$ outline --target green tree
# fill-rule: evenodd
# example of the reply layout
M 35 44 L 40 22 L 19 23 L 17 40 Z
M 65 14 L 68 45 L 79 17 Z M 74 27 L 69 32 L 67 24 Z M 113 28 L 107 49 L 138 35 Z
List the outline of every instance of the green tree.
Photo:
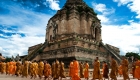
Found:
M 132 60 L 131 58 L 133 55 L 133 59 L 137 58 L 140 59 L 140 57 L 139 53 L 131 52 L 127 52 L 125 56 Z
M 12 58 L 6 57 L 5 60 L 5 62 L 9 62 L 11 59 Z

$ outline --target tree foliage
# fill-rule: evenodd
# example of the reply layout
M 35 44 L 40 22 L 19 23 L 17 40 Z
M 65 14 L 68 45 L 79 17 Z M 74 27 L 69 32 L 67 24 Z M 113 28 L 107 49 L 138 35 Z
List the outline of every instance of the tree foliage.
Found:
M 133 56 L 135 60 L 135 58 L 136 58 L 140 59 L 140 57 L 139 53 L 131 52 L 127 52 L 125 56 L 130 58 L 131 57 Z

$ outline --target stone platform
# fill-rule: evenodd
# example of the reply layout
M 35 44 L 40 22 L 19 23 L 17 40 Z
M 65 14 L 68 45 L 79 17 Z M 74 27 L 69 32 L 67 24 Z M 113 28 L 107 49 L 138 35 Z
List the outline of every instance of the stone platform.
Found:
M 34 79 L 30 79 L 30 77 L 26 78 L 18 77 L 9 75 L 1 74 L 0 75 L 0 80 L 42 80 L 40 79 L 38 78 Z M 121 77 L 117 77 L 117 80 L 123 80 L 123 78 Z M 129 75 L 130 79 L 131 80 L 138 80 L 136 79 L 132 79 L 132 75 Z M 66 79 L 62 79 L 65 80 L 70 80 L 70 78 L 68 76 Z M 81 78 L 81 80 L 85 80 L 86 79 Z M 88 80 L 91 80 L 91 76 L 90 79 Z M 45 79 L 41 79 L 43 80 Z M 107 79 L 106 78 L 106 80 L 107 80 Z

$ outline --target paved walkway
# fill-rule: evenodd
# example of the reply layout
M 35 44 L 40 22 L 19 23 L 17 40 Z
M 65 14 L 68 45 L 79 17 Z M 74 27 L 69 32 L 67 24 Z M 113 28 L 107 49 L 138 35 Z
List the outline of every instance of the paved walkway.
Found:
M 30 77 L 26 78 L 23 78 L 9 75 L 1 74 L 0 75 L 0 80 L 40 80 L 39 78 L 33 79 L 28 78 Z M 117 80 L 123 80 L 123 78 L 122 77 L 118 77 Z M 132 76 L 130 74 L 130 80 L 138 80 L 136 79 L 132 79 Z M 67 76 L 67 79 L 62 79 L 65 80 L 70 80 Z M 84 80 L 86 79 L 82 79 L 80 80 Z M 91 78 L 89 79 L 91 80 Z M 43 78 L 42 80 L 44 80 Z M 106 80 L 107 80 L 107 79 L 106 78 Z

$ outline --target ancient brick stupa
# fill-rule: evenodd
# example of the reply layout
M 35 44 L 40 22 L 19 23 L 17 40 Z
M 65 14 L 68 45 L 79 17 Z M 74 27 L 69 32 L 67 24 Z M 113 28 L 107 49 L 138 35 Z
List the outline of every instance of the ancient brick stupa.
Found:
M 65 4 L 61 10 L 58 10 L 56 14 L 49 20 L 47 25 L 45 41 L 43 44 L 40 44 L 30 47 L 29 46 L 28 55 L 26 58 L 26 59 L 31 60 L 48 60 L 48 62 L 52 62 L 56 59 L 64 61 L 65 64 L 69 64 L 70 61 L 74 59 L 76 59 L 79 61 L 87 61 L 91 64 L 94 59 L 98 56 L 101 61 L 108 61 L 108 60 L 110 56 L 114 56 L 117 61 L 121 61 L 120 60 L 119 52 L 120 54 L 119 48 L 112 46 L 108 44 L 103 44 L 101 34 L 101 26 L 102 28 L 100 21 L 97 17 L 97 15 L 92 8 L 91 8 L 82 0 L 67 0 Z

